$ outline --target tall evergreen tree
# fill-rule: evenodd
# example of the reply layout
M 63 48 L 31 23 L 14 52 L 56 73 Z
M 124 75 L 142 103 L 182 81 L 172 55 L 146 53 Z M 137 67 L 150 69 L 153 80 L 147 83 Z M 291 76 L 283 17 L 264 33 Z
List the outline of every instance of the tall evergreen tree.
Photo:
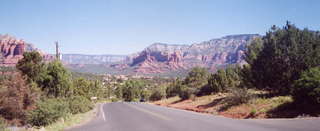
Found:
M 23 54 L 23 58 L 17 62 L 16 68 L 20 71 L 21 71 L 24 76 L 27 76 L 27 80 L 30 82 L 35 82 L 39 83 L 41 80 L 41 75 L 43 75 L 44 69 L 44 64 L 42 60 L 42 56 L 38 53 L 40 52 L 32 51 L 34 52 L 26 52 Z
M 43 84 L 43 90 L 46 91 L 48 96 L 59 97 L 67 97 L 71 95 L 72 93 L 72 87 L 71 78 L 71 74 L 65 69 L 60 61 L 53 61 L 48 64 L 47 70 L 47 74 L 44 79 Z
M 298 79 L 302 71 L 303 71 L 311 67 L 319 66 L 320 62 L 320 44 L 319 33 L 306 29 L 300 30 L 294 25 L 287 22 L 286 26 L 281 29 L 275 26 L 274 25 L 268 33 L 262 38 L 262 45 L 256 44 L 254 49 L 258 49 L 257 51 L 249 52 L 253 50 L 249 48 L 246 54 L 246 61 L 248 62 L 248 66 L 244 68 L 249 68 L 250 71 L 247 76 L 244 76 L 245 83 L 251 83 L 254 87 L 262 89 L 266 89 L 275 92 L 273 93 L 288 94 L 293 86 L 294 81 Z

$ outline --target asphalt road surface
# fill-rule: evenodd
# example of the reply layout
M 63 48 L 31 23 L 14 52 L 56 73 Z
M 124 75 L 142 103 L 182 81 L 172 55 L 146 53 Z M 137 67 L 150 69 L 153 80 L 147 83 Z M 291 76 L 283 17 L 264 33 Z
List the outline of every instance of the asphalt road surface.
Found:
M 193 112 L 152 105 L 140 103 L 132 103 L 119 102 L 115 103 L 111 103 L 100 105 L 98 110 L 99 110 L 96 117 L 88 123 L 68 130 L 69 131 L 320 131 L 320 119 L 283 119 L 253 120 L 255 119 L 247 120 L 239 120 L 206 114 L 202 114 Z

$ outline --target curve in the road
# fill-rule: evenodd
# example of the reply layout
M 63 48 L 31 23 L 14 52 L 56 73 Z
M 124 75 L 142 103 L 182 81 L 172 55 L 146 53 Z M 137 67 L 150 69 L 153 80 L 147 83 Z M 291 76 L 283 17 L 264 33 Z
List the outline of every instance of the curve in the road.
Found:
M 305 120 L 301 119 L 293 120 L 239 120 L 205 114 L 202 114 L 194 112 L 175 109 L 147 104 L 139 103 L 133 103 L 118 102 L 112 103 L 104 104 L 99 107 L 100 109 L 96 118 L 87 124 L 82 126 L 70 129 L 69 131 L 215 131 L 284 131 L 319 131 L 320 127 L 320 119 L 315 119 Z

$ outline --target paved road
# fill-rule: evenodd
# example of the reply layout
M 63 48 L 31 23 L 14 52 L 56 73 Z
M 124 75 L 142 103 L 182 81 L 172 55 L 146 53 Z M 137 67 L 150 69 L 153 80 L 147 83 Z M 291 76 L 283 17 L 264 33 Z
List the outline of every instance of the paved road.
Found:
M 69 131 L 320 131 L 320 119 L 310 119 L 280 120 L 237 120 L 223 117 L 197 113 L 193 112 L 157 106 L 148 104 L 138 103 L 130 103 L 118 102 L 116 103 L 111 103 L 100 105 L 96 118 L 84 125 L 70 129 Z

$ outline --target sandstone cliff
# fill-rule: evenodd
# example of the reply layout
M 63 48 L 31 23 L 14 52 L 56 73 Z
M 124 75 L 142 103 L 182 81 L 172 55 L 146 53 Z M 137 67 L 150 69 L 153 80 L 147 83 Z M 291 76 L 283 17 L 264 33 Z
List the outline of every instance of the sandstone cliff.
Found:
M 97 73 L 126 74 L 158 75 L 163 74 L 169 74 L 175 76 L 171 74 L 183 74 L 193 67 L 198 66 L 207 68 L 213 71 L 230 64 L 244 64 L 243 56 L 246 47 L 250 42 L 253 39 L 260 36 L 256 34 L 244 34 L 240 35 L 232 35 L 199 43 L 195 43 L 190 45 L 180 45 L 160 43 L 154 43 L 140 52 L 126 56 L 115 56 L 111 55 L 107 56 L 99 55 L 63 55 L 63 61 L 72 69 L 78 71 Z
M 53 57 L 49 55 L 42 53 L 31 44 L 27 43 L 23 40 L 22 39 L 18 39 L 12 36 L 5 34 L 7 35 L 1 35 L 0 33 L 0 66 L 15 66 L 16 63 L 22 58 L 23 58 L 23 53 L 27 51 L 39 51 L 43 56 L 45 60 L 49 60 L 54 58 Z
M 171 71 L 181 69 L 188 69 L 197 66 L 206 67 L 214 71 L 219 67 L 224 66 L 230 64 L 244 64 L 243 56 L 245 48 L 253 38 L 258 37 L 260 35 L 252 34 L 245 34 L 243 35 L 232 35 L 224 37 L 190 45 L 172 45 L 168 44 L 158 43 L 153 44 L 145 49 L 141 52 L 135 57 L 134 57 L 130 66 L 134 67 L 134 71 L 138 73 L 159 73 Z
M 0 35 L 0 57 L 0 65 L 4 65 L 9 66 L 15 65 L 18 61 L 20 59 L 21 59 L 27 45 L 26 42 L 20 39 L 17 39 L 8 35 Z

